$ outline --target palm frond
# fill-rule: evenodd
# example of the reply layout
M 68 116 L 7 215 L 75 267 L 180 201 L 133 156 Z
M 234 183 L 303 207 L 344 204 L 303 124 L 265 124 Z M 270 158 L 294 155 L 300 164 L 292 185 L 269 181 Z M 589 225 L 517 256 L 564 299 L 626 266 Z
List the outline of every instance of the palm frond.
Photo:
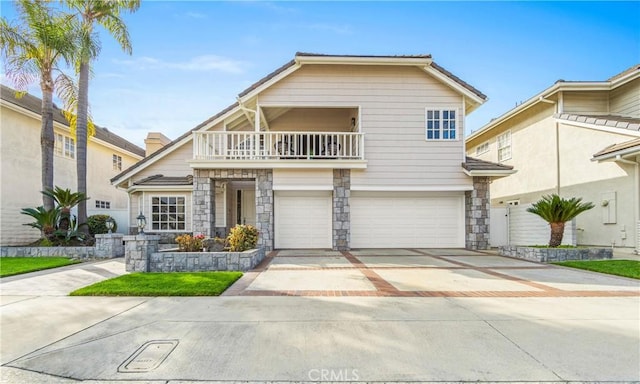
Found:
M 58 97 L 63 101 L 64 105 L 62 112 L 69 124 L 72 136 L 76 136 L 77 120 L 78 90 L 78 84 L 70 77 L 62 73 L 60 73 L 55 80 L 55 87 Z M 90 137 L 95 135 L 96 128 L 90 113 L 88 111 L 87 128 L 87 136 Z
M 582 203 L 582 198 L 576 198 L 566 199 L 562 198 L 556 194 L 551 195 L 546 195 L 527 209 L 528 212 L 533 213 L 539 216 L 549 223 L 563 223 L 571 220 L 581 213 L 593 208 L 595 206 L 590 202 Z

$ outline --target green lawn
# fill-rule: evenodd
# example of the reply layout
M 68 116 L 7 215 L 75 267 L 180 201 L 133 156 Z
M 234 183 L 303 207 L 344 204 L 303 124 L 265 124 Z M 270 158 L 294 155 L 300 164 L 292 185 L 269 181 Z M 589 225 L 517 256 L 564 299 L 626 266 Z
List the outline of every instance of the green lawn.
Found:
M 241 272 L 208 272 L 186 273 L 173 272 L 175 273 L 134 273 L 107 280 L 82 288 L 70 293 L 73 296 L 218 296 L 243 275 Z
M 573 261 L 557 262 L 552 264 L 581 269 L 615 275 L 637 279 L 640 279 L 640 261 L 628 260 L 596 260 L 592 261 Z
M 78 263 L 81 261 L 71 259 L 64 257 L 2 257 L 0 260 L 0 277 L 4 277 L 58 267 Z

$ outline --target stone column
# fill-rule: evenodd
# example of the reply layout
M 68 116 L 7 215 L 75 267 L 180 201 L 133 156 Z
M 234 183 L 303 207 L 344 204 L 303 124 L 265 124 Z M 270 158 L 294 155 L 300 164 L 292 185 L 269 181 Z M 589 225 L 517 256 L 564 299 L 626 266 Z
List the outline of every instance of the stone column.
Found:
M 124 236 L 123 239 L 125 242 L 125 257 L 126 271 L 131 272 L 149 272 L 149 261 L 151 254 L 158 251 L 158 245 L 161 237 L 157 235 L 151 235 L 141 234 L 139 235 Z
M 333 169 L 333 213 L 332 246 L 333 250 L 345 251 L 350 250 L 350 169 Z
M 259 232 L 259 236 L 258 245 L 265 248 L 266 252 L 274 249 L 274 208 L 273 185 L 273 172 L 269 169 L 256 170 L 255 184 L 256 190 L 256 227 Z
M 193 225 L 193 233 L 205 235 L 207 237 L 214 237 L 214 232 L 213 223 L 215 215 L 215 192 L 212 180 L 209 176 L 208 170 L 199 170 L 194 170 L 192 199 L 193 211 L 193 215 L 192 219 Z
M 124 256 L 123 234 L 117 233 L 112 233 L 108 234 L 96 234 L 95 237 L 96 241 L 95 244 L 95 257 L 100 258 L 109 258 L 120 257 Z
M 490 177 L 473 177 L 473 190 L 465 192 L 465 222 L 466 232 L 465 245 L 467 249 L 478 250 L 484 250 L 489 249 L 490 229 Z

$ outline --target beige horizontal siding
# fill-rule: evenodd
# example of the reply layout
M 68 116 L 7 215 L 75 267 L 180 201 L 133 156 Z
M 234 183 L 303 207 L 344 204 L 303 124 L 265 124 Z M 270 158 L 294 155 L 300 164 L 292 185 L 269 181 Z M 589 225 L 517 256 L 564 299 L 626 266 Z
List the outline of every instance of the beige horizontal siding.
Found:
M 610 114 L 619 115 L 640 118 L 640 78 L 633 81 L 612 91 L 610 95 Z
M 292 109 L 273 120 L 269 122 L 270 131 L 329 131 L 333 132 L 338 131 L 343 132 L 347 132 L 351 130 L 351 118 L 355 112 L 352 108 L 301 108 L 297 109 Z
M 333 171 L 330 169 L 311 170 L 297 169 L 273 169 L 273 188 L 284 190 L 295 187 L 305 186 L 321 188 L 332 188 L 333 184 Z
M 193 157 L 193 149 L 192 140 L 190 140 L 179 148 L 168 154 L 159 161 L 152 164 L 135 175 L 132 180 L 136 181 L 153 175 L 161 174 L 165 176 L 179 177 L 181 176 L 192 175 L 192 170 L 188 163 Z
M 418 68 L 407 67 L 315 65 L 304 67 L 263 92 L 260 96 L 260 105 L 319 106 L 333 106 L 360 107 L 360 126 L 365 135 L 365 156 L 369 164 L 365 171 L 352 171 L 352 186 L 388 186 L 409 185 L 413 186 L 470 185 L 471 181 L 462 171 L 463 140 L 429 142 L 425 140 L 425 108 L 449 108 L 458 110 L 458 129 L 457 136 L 461 139 L 464 126 L 462 111 L 462 96 Z
M 609 113 L 609 105 L 608 92 L 603 91 L 601 92 L 596 92 L 593 91 L 589 92 L 563 92 L 563 112 L 568 113 L 593 115 Z

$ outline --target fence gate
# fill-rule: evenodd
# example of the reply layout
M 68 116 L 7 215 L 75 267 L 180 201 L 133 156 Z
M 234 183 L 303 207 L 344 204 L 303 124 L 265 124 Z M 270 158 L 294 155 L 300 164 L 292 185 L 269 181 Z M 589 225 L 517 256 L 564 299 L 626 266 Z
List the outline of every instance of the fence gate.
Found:
M 490 211 L 490 247 L 496 247 L 508 245 L 509 241 L 509 212 L 507 207 L 492 207 Z

